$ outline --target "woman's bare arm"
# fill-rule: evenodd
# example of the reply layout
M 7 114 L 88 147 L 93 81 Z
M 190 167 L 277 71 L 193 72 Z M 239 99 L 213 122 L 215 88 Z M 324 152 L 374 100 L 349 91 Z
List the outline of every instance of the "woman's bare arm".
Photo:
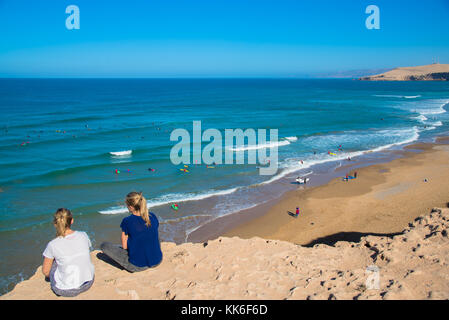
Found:
M 127 245 L 128 235 L 127 235 L 123 232 L 122 231 L 121 238 L 122 248 L 125 249 L 127 249 Z
M 50 272 L 52 265 L 54 259 L 49 259 L 51 258 L 44 257 L 44 259 L 42 267 L 42 273 L 47 277 L 49 277 L 50 273 Z

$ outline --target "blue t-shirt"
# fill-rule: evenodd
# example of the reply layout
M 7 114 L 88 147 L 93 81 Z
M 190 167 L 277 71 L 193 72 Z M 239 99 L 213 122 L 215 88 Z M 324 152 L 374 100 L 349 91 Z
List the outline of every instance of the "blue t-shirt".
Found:
M 146 266 L 151 267 L 160 263 L 162 259 L 162 253 L 158 233 L 159 222 L 157 218 L 153 213 L 149 212 L 151 226 L 147 227 L 142 217 L 131 214 L 131 215 L 123 219 L 120 226 L 122 230 L 128 237 L 127 244 L 128 248 L 129 262 L 138 267 L 144 267 Z

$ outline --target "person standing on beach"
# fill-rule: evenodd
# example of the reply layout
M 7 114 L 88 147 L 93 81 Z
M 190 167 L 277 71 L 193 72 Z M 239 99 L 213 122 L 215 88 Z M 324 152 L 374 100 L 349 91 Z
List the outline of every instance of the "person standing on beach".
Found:
M 357 178 L 357 171 L 355 171 L 354 174 L 354 178 Z
M 67 297 L 73 297 L 89 289 L 92 285 L 94 281 L 94 267 L 91 261 L 90 254 L 91 241 L 85 232 L 75 231 L 71 229 L 74 219 L 69 209 L 61 208 L 55 212 L 53 222 L 57 232 L 57 237 L 49 242 L 43 254 L 44 258 L 42 269 L 43 274 L 50 280 L 51 288 L 56 295 Z
M 123 219 L 120 225 L 122 230 L 121 239 L 121 246 L 108 242 L 101 243 L 101 249 L 104 254 L 108 256 L 129 272 L 138 272 L 159 265 L 162 260 L 162 254 L 158 232 L 159 223 L 156 215 L 148 211 L 147 202 L 141 192 L 132 192 L 127 195 L 125 202 L 131 215 Z
M 300 213 L 299 208 L 300 207 L 296 207 L 296 217 L 300 216 L 299 215 L 299 211 Z

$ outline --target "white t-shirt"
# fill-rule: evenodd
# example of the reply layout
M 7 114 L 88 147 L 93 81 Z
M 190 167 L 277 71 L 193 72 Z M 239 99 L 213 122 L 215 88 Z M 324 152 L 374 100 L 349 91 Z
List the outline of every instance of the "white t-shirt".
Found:
M 92 280 L 94 276 L 94 267 L 91 261 L 90 252 L 91 243 L 89 238 L 85 232 L 75 231 L 73 233 L 63 237 L 61 236 L 56 238 L 49 242 L 43 253 L 44 256 L 51 259 L 55 259 L 57 266 L 54 276 L 57 288 L 63 290 L 79 288 L 84 282 Z

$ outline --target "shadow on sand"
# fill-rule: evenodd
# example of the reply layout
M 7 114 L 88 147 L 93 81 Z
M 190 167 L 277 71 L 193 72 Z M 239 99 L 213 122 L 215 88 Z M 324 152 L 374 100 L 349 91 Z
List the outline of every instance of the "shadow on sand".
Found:
M 297 218 L 298 216 L 294 213 L 290 211 L 287 211 L 288 214 L 293 217 Z
M 362 237 L 368 236 L 387 237 L 391 238 L 397 235 L 403 234 L 401 233 L 403 232 L 385 234 L 375 233 L 370 233 L 348 232 L 342 232 L 319 238 L 312 241 L 304 245 L 304 247 L 312 247 L 317 244 L 325 244 L 330 246 L 334 246 L 336 242 L 340 241 L 355 242 L 359 242 Z

